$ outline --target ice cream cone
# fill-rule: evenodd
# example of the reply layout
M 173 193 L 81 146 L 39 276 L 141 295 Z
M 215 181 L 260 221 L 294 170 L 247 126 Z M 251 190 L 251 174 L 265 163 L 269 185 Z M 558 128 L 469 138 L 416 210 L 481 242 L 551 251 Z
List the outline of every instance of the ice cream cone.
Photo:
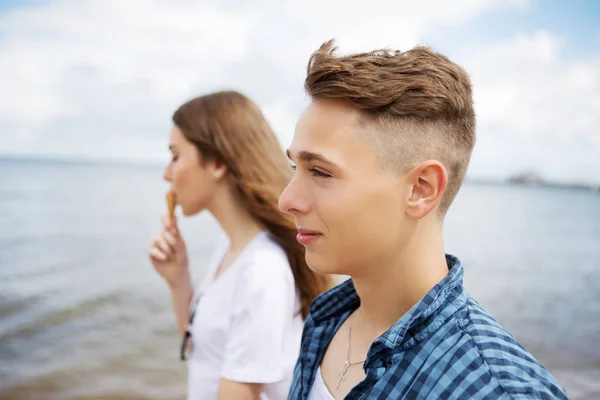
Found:
M 166 198 L 168 210 L 168 214 L 170 218 L 174 218 L 175 216 L 175 209 L 177 202 L 175 193 L 171 191 L 170 191 L 166 193 Z

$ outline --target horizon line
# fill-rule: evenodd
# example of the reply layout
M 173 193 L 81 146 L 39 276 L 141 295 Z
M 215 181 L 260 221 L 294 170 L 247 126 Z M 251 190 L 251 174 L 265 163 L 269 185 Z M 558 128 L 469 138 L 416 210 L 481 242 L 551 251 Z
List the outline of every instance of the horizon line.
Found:
M 32 154 L 0 153 L 0 161 L 44 162 L 70 164 L 108 165 L 117 166 L 146 167 L 161 167 L 165 165 L 159 161 L 109 158 L 96 158 L 74 157 L 54 155 Z M 541 175 L 541 182 L 510 182 L 512 177 L 530 172 L 529 170 L 525 170 L 513 174 L 502 177 L 487 177 L 479 175 L 474 176 L 467 174 L 465 178 L 465 183 L 487 183 L 515 185 L 561 186 L 582 187 L 600 190 L 600 182 L 585 182 L 570 180 L 562 180 L 548 179 Z

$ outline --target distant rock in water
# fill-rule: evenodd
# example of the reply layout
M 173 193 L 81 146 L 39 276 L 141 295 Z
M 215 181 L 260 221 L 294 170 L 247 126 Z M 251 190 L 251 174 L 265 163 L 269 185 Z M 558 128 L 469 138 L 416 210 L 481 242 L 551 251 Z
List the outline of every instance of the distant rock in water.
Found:
M 600 184 L 569 182 L 554 182 L 543 179 L 539 173 L 531 171 L 527 171 L 509 176 L 506 181 L 509 184 L 532 186 L 538 186 L 558 188 L 566 189 L 585 190 L 596 191 L 600 192 Z
M 535 185 L 539 185 L 545 183 L 542 177 L 538 173 L 531 171 L 527 171 L 529 172 L 524 172 L 513 175 L 510 176 L 507 180 L 508 183 L 518 184 Z

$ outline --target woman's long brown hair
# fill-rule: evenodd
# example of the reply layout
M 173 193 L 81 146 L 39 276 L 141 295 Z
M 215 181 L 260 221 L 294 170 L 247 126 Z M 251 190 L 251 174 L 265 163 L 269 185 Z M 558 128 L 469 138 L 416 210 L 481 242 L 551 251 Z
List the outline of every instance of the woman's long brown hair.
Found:
M 300 297 L 302 317 L 307 318 L 310 305 L 315 297 L 332 286 L 332 279 L 328 276 L 316 273 L 307 266 L 305 259 L 305 248 L 296 241 L 296 229 L 292 218 L 281 212 L 278 207 L 278 198 L 290 180 L 292 172 L 288 162 L 273 131 L 256 104 L 242 94 L 232 91 L 225 91 L 198 97 L 183 104 L 173 115 L 173 121 L 187 139 L 195 145 L 202 156 L 202 161 L 212 161 L 227 166 L 229 182 L 250 214 L 265 227 L 286 252 Z

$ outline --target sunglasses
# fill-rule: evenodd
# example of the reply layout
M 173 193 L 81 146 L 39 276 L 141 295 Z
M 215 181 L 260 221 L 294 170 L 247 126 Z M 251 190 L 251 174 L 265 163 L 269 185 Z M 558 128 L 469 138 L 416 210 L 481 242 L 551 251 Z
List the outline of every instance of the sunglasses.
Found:
M 190 314 L 189 321 L 182 340 L 180 351 L 180 361 L 186 361 L 189 355 L 188 352 L 188 344 L 192 335 L 191 332 L 192 325 L 196 310 L 199 301 L 200 299 L 200 295 L 195 303 L 193 308 Z

